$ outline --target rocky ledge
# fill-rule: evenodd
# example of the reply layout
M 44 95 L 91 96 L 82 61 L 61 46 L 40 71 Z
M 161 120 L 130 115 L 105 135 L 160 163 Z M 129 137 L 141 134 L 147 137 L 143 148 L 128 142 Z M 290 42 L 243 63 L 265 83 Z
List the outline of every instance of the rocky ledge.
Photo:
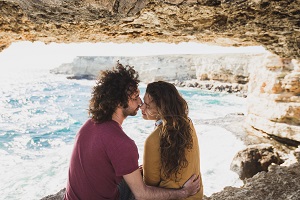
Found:
M 263 171 L 258 173 L 251 178 L 245 179 L 243 186 L 239 188 L 235 187 L 226 187 L 221 191 L 213 194 L 209 197 L 204 196 L 203 200 L 265 200 L 299 200 L 300 188 L 300 166 L 299 162 L 300 158 L 300 147 L 294 151 L 291 152 L 290 157 L 293 158 L 286 161 L 286 162 L 280 165 L 273 164 L 269 166 L 267 172 Z M 62 200 L 66 189 L 62 189 L 57 194 L 46 196 L 40 200 Z
M 299 162 L 300 156 L 300 147 L 298 149 L 292 152 L 291 156 L 296 158 L 298 160 L 294 163 L 289 165 L 289 161 L 286 161 L 286 164 L 278 165 L 273 164 L 268 167 L 268 172 L 263 171 L 258 173 L 251 178 L 245 180 L 245 182 L 243 186 L 239 188 L 233 187 L 226 187 L 220 192 L 212 194 L 210 197 L 205 197 L 204 200 L 239 200 L 243 199 L 248 200 L 299 200 L 300 188 L 300 166 Z
M 297 148 L 285 145 L 271 138 L 257 135 L 248 134 L 243 127 L 245 116 L 241 113 L 234 113 L 213 120 L 207 119 L 208 120 L 195 121 L 195 124 L 209 124 L 222 127 L 231 132 L 238 138 L 244 142 L 247 146 L 245 149 L 237 153 L 231 164 L 231 169 L 239 174 L 241 179 L 244 181 L 244 185 L 240 187 L 225 187 L 222 191 L 212 194 L 210 197 L 204 196 L 203 200 L 287 200 L 299 200 L 300 188 L 300 146 Z M 65 189 L 61 189 L 58 193 L 44 197 L 40 200 L 59 200 L 63 199 Z

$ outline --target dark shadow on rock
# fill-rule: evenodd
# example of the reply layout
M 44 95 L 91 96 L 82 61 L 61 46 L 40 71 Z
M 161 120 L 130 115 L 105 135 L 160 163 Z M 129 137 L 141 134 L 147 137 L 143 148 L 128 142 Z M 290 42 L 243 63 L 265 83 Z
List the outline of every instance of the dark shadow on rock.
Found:
M 259 172 L 263 171 L 267 172 L 268 171 L 268 167 L 273 163 L 278 165 L 283 163 L 283 161 L 275 150 L 273 146 L 269 144 L 258 144 L 256 145 L 251 145 L 249 146 L 245 149 L 238 152 L 233 159 L 233 160 L 231 164 L 230 169 L 238 174 L 241 180 L 243 180 L 246 178 L 250 178 L 252 177 Z

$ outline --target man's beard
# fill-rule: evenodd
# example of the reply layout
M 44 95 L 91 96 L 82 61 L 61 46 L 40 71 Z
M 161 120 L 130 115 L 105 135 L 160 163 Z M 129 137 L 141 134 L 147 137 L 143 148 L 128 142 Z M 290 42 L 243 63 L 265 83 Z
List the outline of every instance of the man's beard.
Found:
M 126 107 L 128 108 L 124 108 L 122 112 L 123 112 L 123 116 L 126 118 L 128 116 L 133 116 L 137 115 L 137 108 L 133 110 L 134 109 L 130 109 L 130 107 Z

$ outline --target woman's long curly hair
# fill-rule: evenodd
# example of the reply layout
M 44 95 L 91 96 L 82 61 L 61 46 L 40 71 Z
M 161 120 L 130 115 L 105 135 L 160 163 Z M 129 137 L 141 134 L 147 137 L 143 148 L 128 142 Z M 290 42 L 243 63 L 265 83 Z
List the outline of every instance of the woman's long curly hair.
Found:
M 132 94 L 134 94 L 137 90 L 139 81 L 138 77 L 138 73 L 132 67 L 128 65 L 124 66 L 118 62 L 116 66 L 113 70 L 102 71 L 92 91 L 92 96 L 90 100 L 89 109 L 88 109 L 90 117 L 97 123 L 101 123 L 112 119 L 112 116 L 116 109 L 119 104 L 126 109 L 128 106 L 128 101 Z
M 191 133 L 190 120 L 188 117 L 188 105 L 176 88 L 173 84 L 161 81 L 149 83 L 146 89 L 146 93 L 149 94 L 156 105 L 158 110 L 158 113 L 163 121 L 162 125 L 162 129 L 160 143 L 160 147 L 161 159 L 164 176 L 169 179 L 173 174 L 177 180 L 179 173 L 180 169 L 187 167 L 188 163 L 186 156 L 186 152 L 193 148 L 193 142 Z

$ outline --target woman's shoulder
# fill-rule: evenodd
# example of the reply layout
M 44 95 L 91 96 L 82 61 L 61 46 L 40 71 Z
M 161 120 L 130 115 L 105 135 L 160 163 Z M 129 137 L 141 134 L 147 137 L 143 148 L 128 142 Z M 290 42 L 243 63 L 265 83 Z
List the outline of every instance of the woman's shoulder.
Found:
M 146 142 L 151 143 L 149 142 L 153 143 L 156 142 L 160 140 L 160 136 L 159 135 L 161 134 L 159 134 L 161 130 L 161 129 L 162 128 L 158 127 L 146 138 Z

